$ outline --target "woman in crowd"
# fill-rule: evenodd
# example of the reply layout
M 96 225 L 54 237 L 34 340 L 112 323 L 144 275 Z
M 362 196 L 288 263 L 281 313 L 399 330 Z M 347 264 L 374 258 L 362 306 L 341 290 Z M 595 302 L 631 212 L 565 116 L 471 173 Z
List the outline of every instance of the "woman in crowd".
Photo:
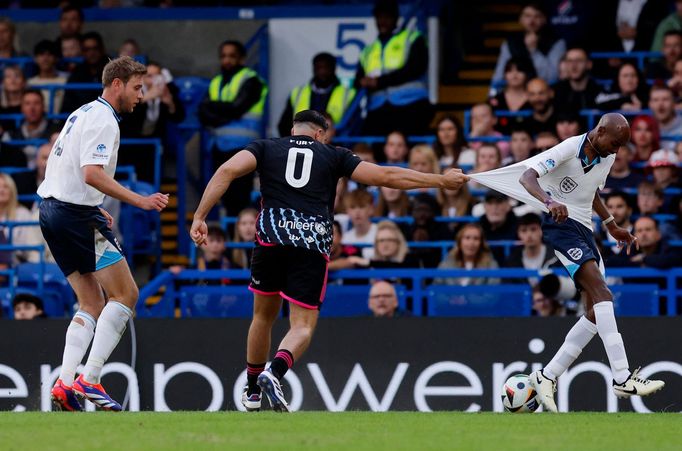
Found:
M 446 115 L 439 120 L 436 127 L 436 140 L 434 141 L 433 148 L 440 161 L 441 166 L 445 167 L 454 165 L 473 164 L 475 160 L 475 151 L 468 148 L 464 137 L 465 133 L 461 124 L 455 116 Z
M 235 226 L 233 240 L 234 243 L 252 243 L 255 241 L 256 229 L 256 220 L 259 212 L 253 208 L 245 208 L 240 212 Z M 252 249 L 234 248 L 231 253 L 231 259 L 233 264 L 237 267 L 246 269 L 250 268 Z
M 501 167 L 502 156 L 500 150 L 496 144 L 490 143 L 485 143 L 478 149 L 476 157 L 476 163 L 474 169 L 470 172 L 475 173 L 485 172 Z M 473 190 L 486 190 L 487 188 L 471 180 L 468 183 L 469 188 Z
M 607 111 L 612 110 L 623 110 L 636 111 L 646 107 L 648 103 L 648 90 L 645 81 L 636 66 L 633 63 L 627 62 L 621 65 L 618 70 L 609 92 L 600 93 L 595 100 L 598 109 Z
M 386 187 L 381 187 L 379 190 L 379 194 L 376 212 L 378 216 L 391 218 L 407 216 L 409 213 L 409 199 L 407 193 L 403 190 Z
M 653 117 L 646 115 L 642 115 L 634 118 L 631 125 L 631 141 L 633 145 L 634 155 L 633 162 L 644 162 L 648 161 L 652 153 L 660 148 L 660 133 L 658 124 Z
M 384 162 L 391 164 L 405 164 L 409 149 L 406 136 L 401 131 L 393 131 L 387 136 L 385 145 L 384 146 Z
M 498 265 L 495 260 L 489 247 L 485 240 L 483 231 L 479 224 L 475 223 L 466 223 L 456 235 L 455 246 L 448 254 L 446 258 L 438 266 L 439 269 L 453 269 L 457 268 L 468 269 L 497 269 Z M 499 284 L 499 279 L 495 278 L 477 277 L 449 277 L 435 279 L 433 284 L 458 285 L 463 286 L 476 285 Z
M 0 222 L 35 221 L 28 209 L 18 203 L 18 197 L 16 185 L 12 177 L 4 173 L 0 173 Z M 44 244 L 41 232 L 38 226 L 22 227 L 14 227 L 12 231 L 5 225 L 0 226 L 0 243 L 27 246 L 32 246 Z M 27 262 L 39 262 L 40 259 L 38 251 L 23 251 L 19 250 L 12 252 L 0 252 L 0 266 L 9 266 Z
M 0 94 L 0 114 L 21 114 L 21 107 L 22 95 L 26 88 L 26 79 L 20 67 L 18 66 L 9 66 L 4 68 L 3 72 L 2 87 Z M 14 120 L 2 120 L 0 124 L 3 131 L 11 130 L 17 127 Z
M 504 69 L 504 76 L 505 84 L 504 88 L 493 97 L 488 100 L 495 110 L 512 111 L 531 109 L 528 99 L 528 93 L 526 89 L 526 82 L 531 79 L 536 77 L 535 70 L 529 60 L 521 58 L 511 58 L 506 63 Z

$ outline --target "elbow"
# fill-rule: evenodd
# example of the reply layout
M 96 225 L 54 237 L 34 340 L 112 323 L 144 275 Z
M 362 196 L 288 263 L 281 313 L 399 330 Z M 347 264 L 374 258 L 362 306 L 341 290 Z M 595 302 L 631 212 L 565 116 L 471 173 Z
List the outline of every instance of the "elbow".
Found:
M 83 171 L 84 181 L 87 185 L 95 187 L 98 178 L 96 172 L 92 170 L 88 167 L 87 167 L 83 169 Z

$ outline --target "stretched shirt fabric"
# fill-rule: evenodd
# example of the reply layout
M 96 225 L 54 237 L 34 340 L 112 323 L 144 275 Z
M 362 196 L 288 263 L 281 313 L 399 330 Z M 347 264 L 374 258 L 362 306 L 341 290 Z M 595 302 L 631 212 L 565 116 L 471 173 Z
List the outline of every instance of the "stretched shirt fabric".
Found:
M 261 184 L 262 206 L 256 225 L 258 242 L 262 245 L 283 245 L 299 247 L 320 252 L 328 257 L 330 253 L 333 233 L 332 221 L 337 182 L 339 178 L 351 176 L 362 160 L 347 149 L 323 144 L 305 136 L 293 136 L 279 139 L 257 140 L 247 146 L 246 150 L 252 153 L 256 159 Z
M 596 191 L 603 189 L 611 167 L 615 159 L 615 154 L 602 159 L 598 156 L 590 162 L 584 150 L 587 141 L 585 133 L 568 139 L 557 145 L 533 157 L 506 167 L 469 175 L 472 180 L 546 212 L 548 211 L 545 205 L 526 191 L 519 181 L 520 177 L 527 169 L 532 168 L 538 173 L 540 186 L 555 200 L 565 205 L 568 210 L 568 216 L 591 230 L 592 226 L 592 204 Z

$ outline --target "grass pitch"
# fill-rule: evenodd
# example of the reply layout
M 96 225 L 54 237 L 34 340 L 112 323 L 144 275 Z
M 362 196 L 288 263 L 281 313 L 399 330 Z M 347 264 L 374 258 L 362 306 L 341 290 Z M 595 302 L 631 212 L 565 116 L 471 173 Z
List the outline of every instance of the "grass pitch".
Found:
M 677 450 L 682 449 L 682 418 L 680 414 L 588 413 L 550 414 L 452 413 L 424 413 L 406 412 L 384 413 L 354 412 L 337 413 L 317 412 L 301 412 L 285 415 L 268 412 L 249 414 L 233 412 L 120 413 L 0 413 L 0 450 L 99 449 L 133 450 L 266 449 L 313 449 L 317 451 L 331 449 L 374 450 L 391 449 L 420 450 L 424 449 L 501 450 Z

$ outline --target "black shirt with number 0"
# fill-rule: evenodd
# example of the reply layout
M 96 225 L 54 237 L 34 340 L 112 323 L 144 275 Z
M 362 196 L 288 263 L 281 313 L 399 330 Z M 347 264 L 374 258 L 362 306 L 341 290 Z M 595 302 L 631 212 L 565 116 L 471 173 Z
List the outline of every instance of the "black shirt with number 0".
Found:
M 307 136 L 293 136 L 279 139 L 256 140 L 245 148 L 255 156 L 260 180 L 262 210 L 257 221 L 257 238 L 261 245 L 289 245 L 317 251 L 329 256 L 333 232 L 332 223 L 337 182 L 342 177 L 349 177 L 360 163 L 361 159 L 347 149 L 323 144 Z

